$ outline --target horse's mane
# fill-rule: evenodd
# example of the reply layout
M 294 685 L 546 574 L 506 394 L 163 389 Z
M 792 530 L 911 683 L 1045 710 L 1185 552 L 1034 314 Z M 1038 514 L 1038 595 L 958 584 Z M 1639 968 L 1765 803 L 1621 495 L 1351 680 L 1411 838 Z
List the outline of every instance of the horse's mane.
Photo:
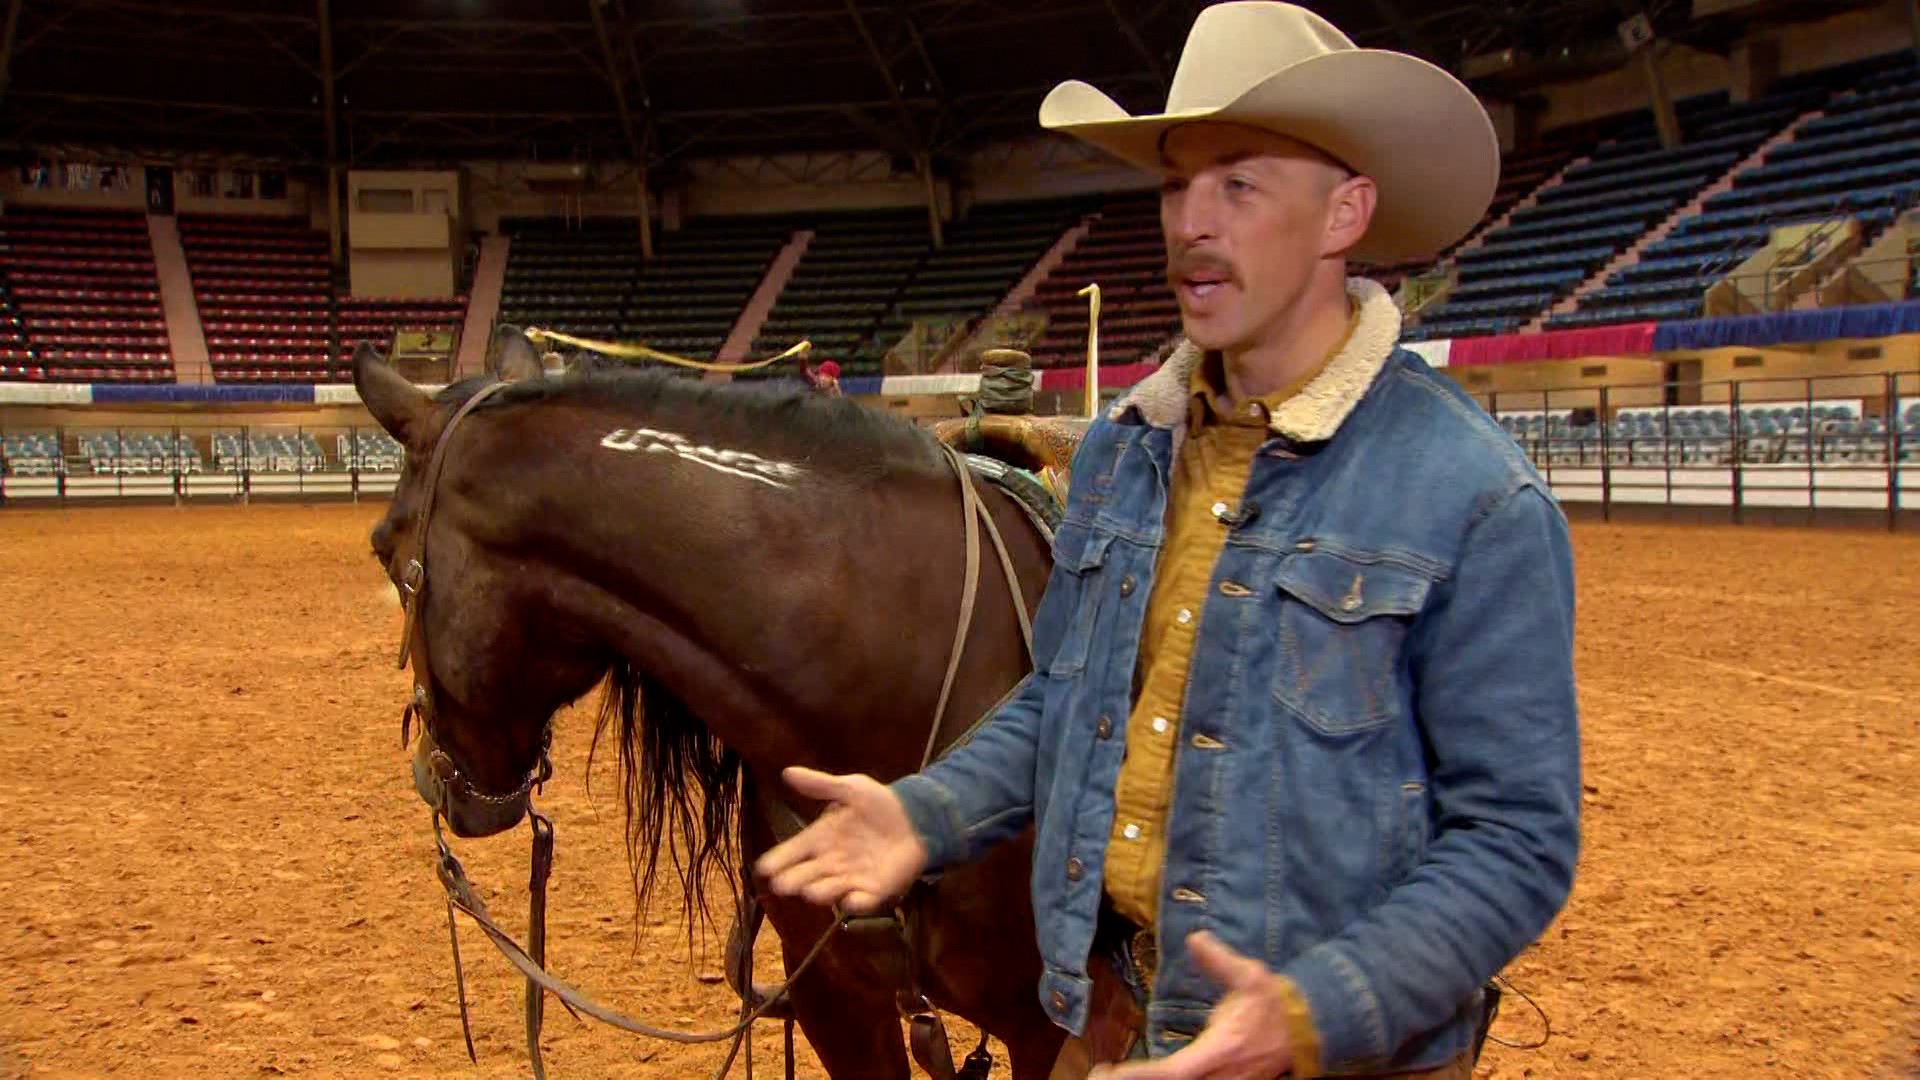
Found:
M 588 774 L 602 738 L 612 727 L 618 753 L 628 859 L 634 886 L 637 916 L 643 916 L 657 883 L 664 848 L 680 885 L 683 919 L 691 942 L 697 912 L 704 927 L 713 925 L 709 888 L 716 874 L 724 880 L 729 900 L 738 903 L 740 881 L 737 875 L 741 762 L 686 705 L 661 684 L 620 659 L 610 670 L 589 756 Z
M 941 471 L 945 468 L 932 435 L 914 423 L 844 398 L 830 398 L 790 381 L 769 379 L 716 383 L 687 377 L 661 367 L 631 367 L 617 370 L 591 369 L 519 382 L 496 394 L 481 409 L 518 403 L 563 402 L 603 406 L 700 425 L 703 433 L 732 442 L 756 444 L 783 457 L 803 459 L 817 465 L 836 465 L 862 473 L 889 468 Z M 458 405 L 492 379 L 480 375 L 449 385 L 436 396 L 437 403 Z

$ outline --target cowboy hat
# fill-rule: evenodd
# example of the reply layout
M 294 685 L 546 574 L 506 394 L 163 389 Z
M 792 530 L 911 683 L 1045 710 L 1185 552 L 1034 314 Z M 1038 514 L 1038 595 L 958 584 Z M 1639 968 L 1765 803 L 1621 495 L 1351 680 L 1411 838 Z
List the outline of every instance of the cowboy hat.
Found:
M 1430 256 L 1466 235 L 1481 219 L 1492 199 L 1500 171 L 1499 141 L 1484 107 L 1465 86 L 1441 68 L 1403 53 L 1360 48 L 1324 18 L 1297 5 L 1266 0 L 1238 0 L 1203 8 L 1189 32 L 1162 114 L 1135 116 L 1090 84 L 1075 80 L 1056 85 L 1040 106 L 1041 127 L 1076 136 L 1131 164 L 1151 170 L 1162 169 L 1161 140 L 1174 126 L 1195 121 L 1231 122 L 1271 130 L 1315 147 L 1375 181 L 1379 196 L 1370 229 L 1351 253 L 1356 260 L 1385 263 Z

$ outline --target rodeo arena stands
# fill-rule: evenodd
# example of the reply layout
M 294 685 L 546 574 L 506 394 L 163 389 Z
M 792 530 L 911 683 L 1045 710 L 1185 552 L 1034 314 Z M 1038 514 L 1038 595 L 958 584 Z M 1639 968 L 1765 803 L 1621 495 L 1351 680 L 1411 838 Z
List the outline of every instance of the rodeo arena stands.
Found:
M 811 342 L 806 359 L 738 372 L 737 379 L 794 379 L 802 365 L 834 360 L 844 394 L 926 419 L 948 414 L 979 389 L 979 351 L 998 344 L 1025 351 L 1042 411 L 1083 412 L 1090 363 L 1104 401 L 1151 372 L 1173 347 L 1179 328 L 1153 191 L 1126 189 L 974 203 L 930 231 L 926 208 L 686 214 L 671 229 L 628 216 L 507 216 L 468 243 L 438 233 L 440 291 L 382 296 L 379 272 L 362 289 L 338 270 L 320 217 L 42 206 L 26 189 L 0 215 L 0 398 L 6 404 L 3 494 L 9 503 L 94 494 L 357 494 L 390 486 L 399 448 L 357 415 L 344 370 L 357 342 L 373 342 L 430 385 L 479 370 L 495 326 L 512 324 L 734 364 Z M 1498 193 L 1478 229 L 1431 262 L 1362 268 L 1399 295 L 1408 347 L 1461 381 L 1537 459 L 1567 502 L 1747 503 L 1898 510 L 1920 462 L 1920 303 L 1913 300 L 1920 224 L 1920 70 L 1904 50 L 1785 76 L 1746 101 L 1718 88 L 1673 103 L 1681 138 L 1663 141 L 1651 107 L 1549 129 L 1507 154 Z M 230 427 L 140 420 L 136 410 L 179 402 L 250 403 L 272 410 Z M 124 406 L 127 430 L 85 431 L 85 413 L 50 410 Z M 346 237 L 356 269 L 361 240 Z

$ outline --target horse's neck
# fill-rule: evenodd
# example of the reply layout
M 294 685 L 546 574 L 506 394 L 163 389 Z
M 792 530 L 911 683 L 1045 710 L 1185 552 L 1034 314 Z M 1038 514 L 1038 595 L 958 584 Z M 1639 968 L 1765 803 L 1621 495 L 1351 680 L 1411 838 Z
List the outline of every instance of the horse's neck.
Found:
M 595 568 L 593 587 L 610 601 L 599 614 L 616 648 L 629 662 L 666 686 L 743 756 L 773 769 L 793 761 L 918 760 L 958 614 L 960 509 L 956 481 L 909 474 L 865 485 L 808 471 L 776 486 L 693 463 L 673 451 L 602 450 L 633 457 L 631 481 L 585 494 L 561 514 L 535 523 L 543 544 L 571 554 L 553 562 Z M 1007 606 L 999 575 L 983 570 L 980 606 Z M 727 447 L 711 447 L 714 463 L 735 468 L 750 462 L 718 455 Z

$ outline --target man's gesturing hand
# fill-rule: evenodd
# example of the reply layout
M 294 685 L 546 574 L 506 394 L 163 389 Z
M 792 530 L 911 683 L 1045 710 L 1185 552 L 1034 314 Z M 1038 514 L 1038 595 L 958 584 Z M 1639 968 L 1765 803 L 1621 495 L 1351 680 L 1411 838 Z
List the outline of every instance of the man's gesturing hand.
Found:
M 846 914 L 870 913 L 903 893 L 925 867 L 928 853 L 911 826 L 901 801 L 886 786 L 865 775 L 837 776 L 802 768 L 785 769 L 783 779 L 798 793 L 830 804 L 817 820 L 793 838 L 769 850 L 755 866 L 775 894 L 802 897 L 819 906 L 839 905 Z
M 1199 931 L 1186 939 L 1196 965 L 1227 992 L 1212 1013 L 1204 1030 L 1187 1046 L 1162 1060 L 1095 1067 L 1088 1080 L 1271 1080 L 1288 1075 L 1294 1058 L 1289 1033 L 1285 991 L 1280 978 L 1259 961 L 1240 955 L 1209 933 Z

